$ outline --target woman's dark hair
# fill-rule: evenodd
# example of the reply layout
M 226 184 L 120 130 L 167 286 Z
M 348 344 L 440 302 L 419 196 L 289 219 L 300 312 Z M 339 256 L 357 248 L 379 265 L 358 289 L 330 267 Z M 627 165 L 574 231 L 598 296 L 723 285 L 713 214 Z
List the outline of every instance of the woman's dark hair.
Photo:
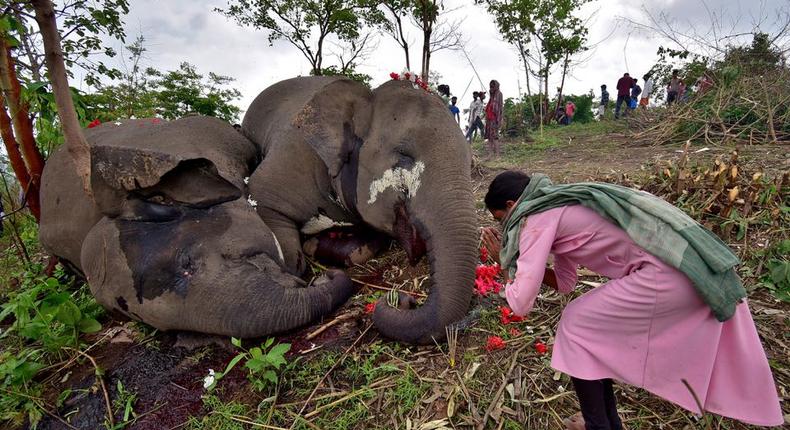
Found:
M 506 209 L 506 202 L 510 200 L 517 201 L 530 181 L 530 177 L 523 172 L 512 170 L 498 174 L 490 184 L 489 188 L 484 200 L 486 207 L 491 210 L 502 210 Z

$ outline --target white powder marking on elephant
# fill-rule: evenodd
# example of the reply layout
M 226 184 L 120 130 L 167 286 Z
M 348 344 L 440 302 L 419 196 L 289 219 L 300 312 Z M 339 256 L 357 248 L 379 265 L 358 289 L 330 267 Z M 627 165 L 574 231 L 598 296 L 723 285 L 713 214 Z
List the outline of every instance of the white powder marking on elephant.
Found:
M 306 235 L 312 235 L 331 228 L 335 227 L 352 226 L 352 223 L 336 221 L 325 215 L 321 214 L 318 214 L 307 221 L 301 228 L 301 232 Z
M 368 204 L 372 204 L 376 201 L 378 194 L 383 193 L 386 189 L 391 188 L 399 189 L 407 194 L 408 198 L 414 197 L 421 184 L 420 176 L 424 172 L 425 166 L 423 162 L 419 161 L 409 170 L 399 167 L 385 171 L 382 177 L 372 182 L 370 187 Z
M 282 263 L 283 262 L 284 264 L 284 255 L 280 244 L 275 234 L 273 232 L 273 236 L 274 242 L 278 252 L 278 255 Z
M 253 200 L 251 195 L 248 195 L 248 197 L 247 201 L 250 206 L 254 208 L 257 207 L 257 203 L 258 204 L 256 200 Z

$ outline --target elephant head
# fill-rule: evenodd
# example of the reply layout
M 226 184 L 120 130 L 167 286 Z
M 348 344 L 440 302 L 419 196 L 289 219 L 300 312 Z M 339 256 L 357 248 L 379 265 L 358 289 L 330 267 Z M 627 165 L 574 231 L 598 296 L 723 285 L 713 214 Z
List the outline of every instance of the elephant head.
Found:
M 265 158 L 249 182 L 253 195 L 277 196 L 265 201 L 260 212 L 265 221 L 269 215 L 280 225 L 284 216 L 304 233 L 304 225 L 311 217 L 328 215 L 330 223 L 339 212 L 343 222 L 363 223 L 396 239 L 406 251 L 413 264 L 426 254 L 431 270 L 431 286 L 427 301 L 418 307 L 397 309 L 384 304 L 377 306 L 374 321 L 379 331 L 388 337 L 412 343 L 430 343 L 445 337 L 445 327 L 463 317 L 468 309 L 473 286 L 477 235 L 470 175 L 471 150 L 440 98 L 402 81 L 389 82 L 372 91 L 360 84 L 344 78 L 313 77 L 293 79 L 279 83 L 262 92 L 248 110 L 243 123 L 243 131 L 260 149 Z M 268 202 L 285 201 L 298 192 L 300 207 L 287 203 L 267 208 Z M 311 171 L 309 175 L 290 174 L 302 170 Z M 280 229 L 276 234 L 288 234 L 288 229 Z M 269 173 L 282 169 L 273 179 Z M 321 202 L 304 202 L 312 198 Z M 333 204 L 343 210 L 332 209 Z
M 259 336 L 303 325 L 329 312 L 354 293 L 350 280 L 342 273 L 332 272 L 307 286 L 305 282 L 284 270 L 282 253 L 276 239 L 248 201 L 245 179 L 259 158 L 255 146 L 228 124 L 214 118 L 188 117 L 171 123 L 154 119 L 126 121 L 122 124 L 105 124 L 86 133 L 92 152 L 92 185 L 95 203 L 90 206 L 92 216 L 78 232 L 66 232 L 68 237 L 80 244 L 80 262 L 95 297 L 100 304 L 161 329 L 176 329 L 245 337 Z M 53 186 L 46 198 L 60 199 L 61 209 L 67 196 L 57 195 L 60 190 L 80 190 L 79 179 L 65 168 L 45 171 L 45 183 Z M 67 221 L 80 222 L 71 212 L 47 213 L 47 222 L 61 216 Z

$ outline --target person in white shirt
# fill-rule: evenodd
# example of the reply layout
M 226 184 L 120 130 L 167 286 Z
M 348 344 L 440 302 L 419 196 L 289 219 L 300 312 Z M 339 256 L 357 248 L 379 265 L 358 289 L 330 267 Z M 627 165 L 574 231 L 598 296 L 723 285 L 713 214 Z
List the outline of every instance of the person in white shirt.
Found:
M 650 74 L 646 74 L 643 78 L 645 83 L 643 88 L 641 97 L 639 105 L 642 109 L 646 109 L 649 104 L 649 99 L 651 95 L 654 88 L 654 81 Z
M 470 105 L 468 123 L 468 129 L 466 135 L 467 141 L 471 143 L 475 134 L 479 129 L 479 135 L 484 135 L 484 127 L 483 120 L 485 108 L 485 103 L 483 100 L 485 97 L 485 92 L 473 92 L 473 101 Z

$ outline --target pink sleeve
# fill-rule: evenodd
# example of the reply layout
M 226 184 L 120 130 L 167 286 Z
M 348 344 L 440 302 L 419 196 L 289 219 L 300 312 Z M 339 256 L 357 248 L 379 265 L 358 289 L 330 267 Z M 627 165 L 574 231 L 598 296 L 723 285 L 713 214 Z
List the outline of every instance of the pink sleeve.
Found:
M 562 255 L 555 255 L 554 260 L 554 269 L 557 282 L 558 290 L 560 293 L 565 294 L 572 292 L 576 285 L 577 281 L 577 264 Z
M 532 309 L 535 300 L 541 287 L 549 254 L 556 235 L 558 217 L 549 217 L 538 214 L 529 217 L 520 235 L 519 248 L 520 255 L 517 261 L 517 270 L 512 283 L 507 286 L 505 293 L 508 304 L 515 314 L 519 316 L 524 316 Z

